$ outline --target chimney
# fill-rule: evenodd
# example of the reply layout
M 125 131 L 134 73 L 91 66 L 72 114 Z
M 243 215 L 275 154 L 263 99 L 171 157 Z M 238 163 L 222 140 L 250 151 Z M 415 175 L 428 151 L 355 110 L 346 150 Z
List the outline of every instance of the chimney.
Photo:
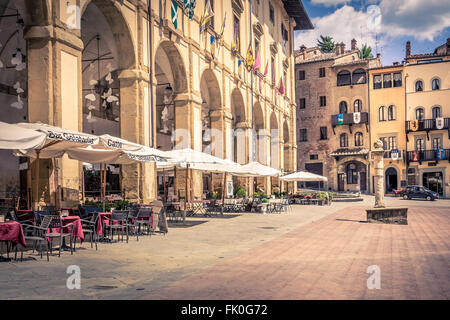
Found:
M 406 56 L 407 58 L 411 56 L 411 42 L 409 41 L 407 41 L 406 46 Z
M 305 59 L 306 61 L 306 47 L 307 46 L 303 45 L 300 47 L 300 51 L 302 55 L 304 61 Z
M 340 43 L 336 43 L 336 54 L 337 56 L 341 54 L 341 45 Z
M 342 42 L 341 43 L 341 54 L 344 54 L 345 53 L 345 49 L 346 45 Z
M 351 49 L 352 51 L 357 50 L 357 43 L 356 39 L 352 39 L 351 42 Z
M 379 53 L 377 53 L 376 58 L 379 59 L 381 58 L 381 54 Z
M 393 66 L 398 66 L 399 64 L 399 62 L 393 62 Z

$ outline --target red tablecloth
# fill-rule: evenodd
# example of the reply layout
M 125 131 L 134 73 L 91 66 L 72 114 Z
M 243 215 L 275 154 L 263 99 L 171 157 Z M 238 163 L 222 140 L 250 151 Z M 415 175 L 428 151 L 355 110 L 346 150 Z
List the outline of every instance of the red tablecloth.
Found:
M 0 223 L 0 241 L 10 241 L 22 244 L 25 248 L 26 244 L 26 243 L 22 227 L 20 223 L 13 221 L 10 222 Z
M 97 225 L 96 229 L 97 233 L 99 236 L 103 236 L 103 224 L 108 225 L 109 225 L 109 220 L 107 219 L 110 219 L 112 214 L 107 212 L 101 212 L 100 214 L 99 212 L 99 217 L 97 221 Z M 150 220 L 150 224 L 152 227 L 153 223 L 153 216 L 150 216 L 148 219 Z M 118 224 L 118 221 L 114 221 L 114 224 Z M 139 220 L 142 220 L 147 218 L 139 218 Z
M 68 227 L 67 230 L 63 231 L 68 232 L 72 231 L 72 235 L 79 239 L 82 243 L 84 240 L 84 234 L 82 228 L 81 220 L 80 217 L 76 216 L 70 216 L 66 217 L 61 218 L 63 226 L 68 224 L 73 223 L 73 226 Z M 60 228 L 54 228 L 53 232 L 60 232 Z
M 27 220 L 31 220 L 34 221 L 35 219 L 35 218 L 34 214 L 32 210 L 17 210 L 17 214 L 18 218 L 20 215 L 19 221 Z

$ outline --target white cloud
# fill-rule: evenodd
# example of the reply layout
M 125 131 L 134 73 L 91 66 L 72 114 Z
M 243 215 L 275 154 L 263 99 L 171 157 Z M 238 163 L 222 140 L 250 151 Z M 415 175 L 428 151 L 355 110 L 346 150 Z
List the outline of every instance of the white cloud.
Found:
M 368 23 L 370 19 L 370 13 L 355 10 L 352 6 L 345 5 L 338 9 L 331 14 L 327 16 L 312 19 L 312 23 L 314 24 L 314 29 L 304 32 L 298 33 L 296 37 L 296 48 L 303 44 L 308 47 L 312 47 L 315 46 L 320 35 L 329 36 L 333 37 L 335 42 L 343 42 L 346 44 L 346 48 L 349 49 L 351 41 L 353 38 L 357 40 L 359 48 L 366 43 L 371 46 L 375 52 L 376 38 L 375 33 L 369 30 Z
M 340 4 L 346 3 L 352 1 L 350 0 L 311 0 L 311 3 L 317 5 L 323 5 L 327 7 L 334 6 L 336 6 Z

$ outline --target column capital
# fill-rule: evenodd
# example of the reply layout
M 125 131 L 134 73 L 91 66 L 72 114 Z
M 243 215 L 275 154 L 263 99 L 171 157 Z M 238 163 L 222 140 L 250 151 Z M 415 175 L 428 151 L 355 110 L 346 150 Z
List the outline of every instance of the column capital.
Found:
M 130 80 L 134 81 L 135 80 L 140 81 L 144 81 L 148 83 L 149 83 L 150 79 L 148 73 L 142 70 L 136 69 L 124 69 L 119 72 L 118 77 L 119 80 Z
M 45 26 L 33 26 L 27 29 L 24 35 L 24 39 L 28 41 L 35 40 L 54 40 L 62 43 L 77 50 L 82 51 L 84 47 L 83 41 L 79 37 L 74 34 L 67 31 L 59 27 L 55 27 L 51 25 Z

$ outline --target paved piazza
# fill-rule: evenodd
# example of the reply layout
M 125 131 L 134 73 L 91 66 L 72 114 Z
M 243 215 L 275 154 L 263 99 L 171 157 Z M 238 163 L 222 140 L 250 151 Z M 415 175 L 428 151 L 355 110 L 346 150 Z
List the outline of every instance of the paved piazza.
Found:
M 365 223 L 365 208 L 373 204 L 374 197 L 365 197 L 362 203 L 336 203 L 327 207 L 294 205 L 291 213 L 276 215 L 247 214 L 229 215 L 223 218 L 188 218 L 188 227 L 172 226 L 166 236 L 141 237 L 138 243 L 133 236 L 129 243 L 99 244 L 99 250 L 91 249 L 87 242 L 72 256 L 66 251 L 61 258 L 52 255 L 49 262 L 40 259 L 32 260 L 27 252 L 24 262 L 0 262 L 0 299 L 232 299 L 450 299 L 450 201 L 444 200 L 433 202 L 387 199 L 388 206 L 409 206 L 408 226 Z M 71 265 L 78 265 L 81 271 L 81 290 L 70 290 L 66 288 L 67 268 Z M 367 279 L 372 275 L 366 272 L 369 266 L 379 266 L 381 289 L 367 289 Z

